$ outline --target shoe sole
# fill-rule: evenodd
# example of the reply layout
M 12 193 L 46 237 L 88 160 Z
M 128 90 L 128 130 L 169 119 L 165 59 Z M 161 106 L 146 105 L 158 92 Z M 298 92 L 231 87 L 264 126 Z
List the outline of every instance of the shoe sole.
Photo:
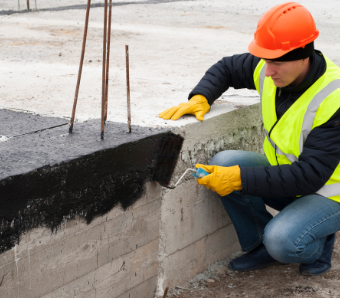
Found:
M 314 274 L 310 273 L 307 271 L 302 272 L 302 273 L 300 272 L 301 275 L 308 276 L 319 276 L 327 273 L 331 268 L 329 268 L 324 271 L 317 274 Z
M 288 265 L 284 263 L 277 262 L 277 263 L 268 264 L 264 265 L 261 265 L 247 269 L 239 270 L 233 269 L 230 264 L 229 262 L 228 266 L 228 269 L 234 271 L 245 272 L 258 270 L 263 269 L 267 267 L 279 265 Z

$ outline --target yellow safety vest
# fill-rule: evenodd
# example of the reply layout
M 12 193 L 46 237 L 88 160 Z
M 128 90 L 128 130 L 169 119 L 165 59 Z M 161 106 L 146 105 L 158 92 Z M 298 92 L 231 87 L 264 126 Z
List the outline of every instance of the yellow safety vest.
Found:
M 265 154 L 271 165 L 276 165 L 291 164 L 299 160 L 299 157 L 303 150 L 303 146 L 310 132 L 315 128 L 327 122 L 340 107 L 340 68 L 326 57 L 327 68 L 325 73 L 297 99 L 278 121 L 277 119 L 275 101 L 277 87 L 275 86 L 271 77 L 265 77 L 265 61 L 261 60 L 257 66 L 254 73 L 254 80 L 256 88 L 260 95 L 262 107 L 262 113 L 266 137 L 263 145 Z M 340 203 L 340 162 L 330 178 L 322 188 L 315 192 L 336 201 Z

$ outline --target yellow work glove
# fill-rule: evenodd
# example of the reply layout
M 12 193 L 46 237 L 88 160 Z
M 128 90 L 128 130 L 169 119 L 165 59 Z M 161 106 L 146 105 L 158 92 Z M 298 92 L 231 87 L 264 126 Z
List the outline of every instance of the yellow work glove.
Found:
M 200 95 L 195 95 L 186 103 L 182 103 L 177 106 L 168 109 L 159 114 L 159 117 L 164 119 L 167 120 L 171 118 L 171 120 L 175 120 L 179 119 L 182 115 L 186 114 L 190 114 L 195 115 L 198 120 L 203 121 L 204 119 L 204 115 L 210 110 L 210 106 L 207 100 L 204 96 Z
M 196 164 L 195 167 L 197 168 L 201 168 L 210 174 L 198 179 L 197 180 L 198 184 L 203 185 L 207 188 L 217 193 L 221 196 L 225 196 L 236 190 L 242 190 L 241 177 L 240 167 L 238 165 L 230 167 L 215 166 L 211 166 L 199 164 Z

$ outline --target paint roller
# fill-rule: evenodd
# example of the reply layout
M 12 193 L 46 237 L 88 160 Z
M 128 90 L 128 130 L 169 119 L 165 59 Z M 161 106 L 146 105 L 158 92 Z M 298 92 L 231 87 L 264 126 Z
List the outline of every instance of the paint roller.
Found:
M 158 181 L 161 185 L 170 189 L 174 189 L 185 176 L 189 172 L 193 172 L 192 176 L 196 178 L 201 178 L 209 174 L 201 168 L 197 169 L 188 168 L 182 175 L 174 186 L 169 186 L 171 178 L 178 160 L 183 143 L 184 140 L 183 137 L 172 133 L 168 133 L 164 139 L 162 146 L 157 158 L 157 163 L 153 170 L 152 181 Z

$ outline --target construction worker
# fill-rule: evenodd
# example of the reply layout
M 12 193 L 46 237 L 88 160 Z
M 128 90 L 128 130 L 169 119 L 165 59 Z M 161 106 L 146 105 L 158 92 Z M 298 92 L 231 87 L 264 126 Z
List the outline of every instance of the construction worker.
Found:
M 194 114 L 201 122 L 215 100 L 230 87 L 238 88 L 256 89 L 260 95 L 264 128 L 266 135 L 263 146 L 265 155 L 258 153 L 232 150 L 220 152 L 214 156 L 209 165 L 196 165 L 211 174 L 196 180 L 199 184 L 219 194 L 226 210 L 235 227 L 242 250 L 245 254 L 231 261 L 228 268 L 239 271 L 250 271 L 282 263 L 300 263 L 299 271 L 303 275 L 318 275 L 326 273 L 331 267 L 331 259 L 336 233 L 340 227 L 340 69 L 322 53 L 314 49 L 314 40 L 320 35 L 312 16 L 306 8 L 295 2 L 288 2 L 269 9 L 260 19 L 253 40 L 248 46 L 249 53 L 224 58 L 210 68 L 189 95 L 189 101 L 167 110 L 160 114 L 160 118 L 176 120 L 184 114 Z M 281 212 L 274 217 L 266 210 L 265 204 Z

